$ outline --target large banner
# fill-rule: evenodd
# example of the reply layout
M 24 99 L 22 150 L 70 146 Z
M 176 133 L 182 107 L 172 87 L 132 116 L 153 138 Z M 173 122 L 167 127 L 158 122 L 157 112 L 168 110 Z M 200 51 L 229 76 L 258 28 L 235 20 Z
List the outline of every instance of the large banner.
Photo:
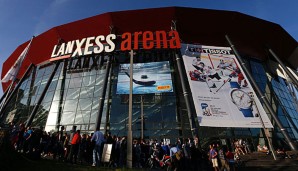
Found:
M 133 94 L 143 94 L 154 93 L 173 92 L 173 88 L 169 61 L 161 61 L 163 62 L 159 62 L 141 63 L 133 64 Z M 130 79 L 129 70 L 130 64 L 121 64 L 120 67 L 118 77 L 117 89 L 116 93 L 119 94 L 129 94 L 129 90 L 130 86 L 129 85 Z
M 200 126 L 223 127 L 237 127 L 258 128 L 262 127 L 261 117 L 266 128 L 271 128 L 273 127 L 269 119 L 255 93 L 253 89 L 236 58 L 229 47 L 216 47 L 212 46 L 190 45 L 183 44 L 181 50 L 186 71 L 191 90 L 194 103 Z

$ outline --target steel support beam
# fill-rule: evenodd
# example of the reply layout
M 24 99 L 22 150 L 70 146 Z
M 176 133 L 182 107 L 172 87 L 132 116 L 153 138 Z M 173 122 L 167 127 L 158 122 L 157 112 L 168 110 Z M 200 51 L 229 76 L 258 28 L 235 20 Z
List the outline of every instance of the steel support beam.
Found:
M 44 95 L 45 96 L 50 85 L 54 76 L 55 76 L 57 70 L 60 64 L 60 61 L 57 61 L 57 62 L 54 69 L 49 78 L 45 86 L 45 87 L 40 96 L 31 113 L 27 121 L 25 126 L 26 128 L 31 125 L 32 122 L 42 101 L 44 99 Z
M 255 81 L 253 77 L 249 71 L 246 67 L 244 62 L 243 62 L 242 58 L 233 44 L 227 34 L 225 37 L 233 51 L 234 51 L 235 55 L 239 61 L 246 75 L 249 79 L 253 86 L 256 91 L 257 94 L 268 110 L 276 124 L 279 128 L 285 139 L 289 144 L 289 145 L 292 150 L 296 150 L 296 148 L 292 140 L 289 136 L 288 133 L 281 123 L 278 117 L 276 116 L 274 111 L 271 105 L 266 97 L 265 97 Z

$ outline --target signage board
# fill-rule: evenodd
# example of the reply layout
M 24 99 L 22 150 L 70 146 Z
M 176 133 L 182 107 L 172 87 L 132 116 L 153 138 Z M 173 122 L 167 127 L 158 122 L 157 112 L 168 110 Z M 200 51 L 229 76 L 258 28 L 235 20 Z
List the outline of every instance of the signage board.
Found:
M 102 155 L 101 161 L 104 162 L 109 163 L 107 162 L 111 162 L 110 161 L 112 150 L 112 144 L 104 144 Z
M 108 34 L 107 36 L 103 35 L 93 36 L 61 43 L 62 44 L 55 45 L 52 51 L 51 57 L 50 61 L 58 60 L 71 57 L 77 57 L 85 55 L 98 54 L 105 52 L 108 53 L 115 51 L 115 41 L 118 37 L 114 34 Z M 126 32 L 121 35 L 120 44 L 120 50 L 125 51 L 143 49 L 149 50 L 154 48 L 159 49 L 176 49 L 181 48 L 180 40 L 178 32 L 174 30 L 167 32 L 162 30 L 160 31 L 154 31 L 156 32 L 148 31 L 143 31 L 145 32 L 140 31 L 132 33 Z
M 161 62 L 139 63 L 133 64 L 133 94 L 141 94 L 156 93 L 173 92 L 173 88 L 169 61 L 163 61 Z M 117 89 L 116 93 L 119 94 L 129 94 L 130 80 L 129 70 L 130 64 L 121 64 L 119 70 L 118 76 Z
M 200 126 L 221 127 L 237 127 L 258 128 L 262 128 L 261 117 L 266 128 L 272 128 L 272 125 L 253 89 L 231 49 L 227 47 L 204 46 L 198 45 L 191 45 L 183 44 L 181 50 L 187 76 Z

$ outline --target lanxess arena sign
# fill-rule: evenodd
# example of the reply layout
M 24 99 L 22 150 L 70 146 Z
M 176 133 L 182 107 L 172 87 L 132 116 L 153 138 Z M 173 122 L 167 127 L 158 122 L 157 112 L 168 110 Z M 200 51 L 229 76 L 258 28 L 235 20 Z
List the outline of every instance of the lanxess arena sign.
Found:
M 98 54 L 105 52 L 109 53 L 114 51 L 116 46 L 114 41 L 118 38 L 115 34 L 110 34 L 106 36 L 102 35 L 89 37 L 77 40 L 74 40 L 54 46 L 51 56 L 52 60 L 59 60 L 57 59 L 72 57 L 85 55 Z M 157 31 L 153 32 L 151 31 L 137 32 L 131 33 L 127 32 L 121 35 L 121 41 L 120 49 L 121 51 L 136 50 L 140 49 L 139 44 L 142 44 L 142 48 L 147 50 L 155 48 L 160 50 L 161 48 L 166 49 L 168 48 L 173 49 L 181 48 L 181 45 L 179 35 L 177 31 L 172 30 L 168 32 L 164 31 Z

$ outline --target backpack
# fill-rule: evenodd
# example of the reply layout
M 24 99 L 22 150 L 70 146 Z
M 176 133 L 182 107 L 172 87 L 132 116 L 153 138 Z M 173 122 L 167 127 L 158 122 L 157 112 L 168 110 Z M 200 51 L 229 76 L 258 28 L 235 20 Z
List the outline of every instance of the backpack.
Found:
M 175 158 L 178 160 L 180 160 L 182 157 L 182 150 L 178 150 L 175 154 Z

